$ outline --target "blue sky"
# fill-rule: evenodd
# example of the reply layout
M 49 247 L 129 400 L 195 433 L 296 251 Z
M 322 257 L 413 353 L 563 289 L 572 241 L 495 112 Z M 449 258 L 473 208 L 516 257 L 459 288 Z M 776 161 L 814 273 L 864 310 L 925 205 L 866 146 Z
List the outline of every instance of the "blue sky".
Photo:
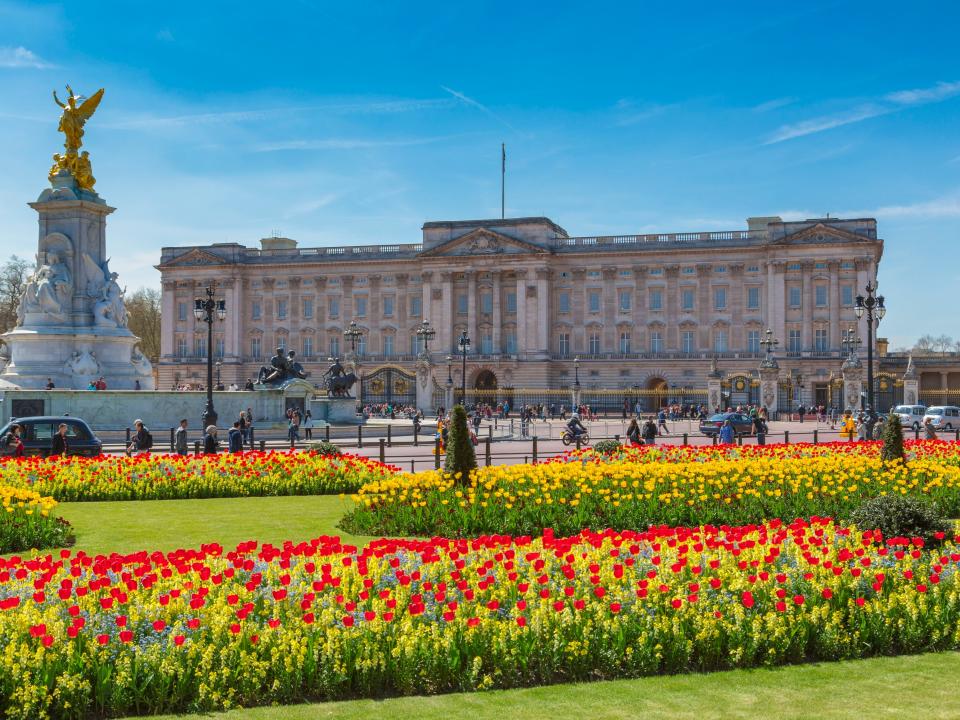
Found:
M 102 197 L 117 208 L 107 234 L 114 266 L 131 287 L 160 283 L 154 269 L 160 246 L 235 241 L 253 246 L 274 230 L 310 245 L 417 242 L 423 221 L 499 216 L 500 142 L 508 144 L 507 215 L 547 215 L 576 235 L 744 228 L 747 216 L 778 214 L 791 219 L 829 214 L 876 217 L 887 244 L 880 279 L 890 310 L 880 330 L 898 346 L 926 333 L 960 335 L 953 308 L 960 283 L 957 242 L 960 214 L 960 57 L 955 47 L 960 5 L 942 2 L 672 3 L 442 3 L 208 2 L 47 4 L 0 1 L 0 254 L 30 255 L 36 243 L 35 214 L 24 204 L 38 196 L 59 141 L 50 91 L 68 82 L 85 94 L 106 86 L 105 98 L 85 137 Z

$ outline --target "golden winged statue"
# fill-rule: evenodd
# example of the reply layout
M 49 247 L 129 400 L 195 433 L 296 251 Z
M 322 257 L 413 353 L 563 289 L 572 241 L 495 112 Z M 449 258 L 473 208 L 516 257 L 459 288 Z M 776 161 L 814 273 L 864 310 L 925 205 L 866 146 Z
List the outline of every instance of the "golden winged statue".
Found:
M 53 155 L 54 162 L 49 174 L 51 182 L 63 170 L 68 171 L 81 189 L 92 191 L 95 183 L 88 151 L 80 152 L 85 123 L 95 112 L 104 94 L 104 89 L 100 89 L 89 98 L 84 98 L 76 94 L 68 84 L 66 88 L 68 93 L 66 103 L 61 102 L 54 90 L 53 96 L 57 105 L 63 109 L 58 128 L 65 136 L 64 148 L 66 152 Z

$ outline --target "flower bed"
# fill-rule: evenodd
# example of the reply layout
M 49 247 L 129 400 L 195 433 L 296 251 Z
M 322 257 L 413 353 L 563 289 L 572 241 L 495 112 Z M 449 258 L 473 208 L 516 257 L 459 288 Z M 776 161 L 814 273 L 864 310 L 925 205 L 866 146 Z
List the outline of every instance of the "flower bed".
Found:
M 93 558 L 79 553 L 0 561 L 0 708 L 10 718 L 77 717 L 198 710 L 273 702 L 436 692 L 837 659 L 958 647 L 960 640 L 960 549 L 950 540 L 932 552 L 899 538 L 887 547 L 873 531 L 862 534 L 818 519 L 735 528 L 656 529 L 640 533 L 584 533 L 565 539 L 494 536 L 470 540 L 376 541 L 359 551 L 330 537 L 278 548 L 247 543 L 228 553 L 215 544 L 196 550 Z
M 62 501 L 143 500 L 258 496 L 333 494 L 355 491 L 365 483 L 390 476 L 399 469 L 360 456 L 346 455 L 333 457 L 309 453 L 277 452 L 209 455 L 207 456 L 145 455 L 133 457 L 118 456 L 8 459 L 0 464 L 0 483 L 28 488 Z
M 44 497 L 33 491 L 22 488 L 0 485 L 0 553 L 6 553 L 63 546 L 72 543 L 73 538 L 69 523 L 50 514 L 57 503 L 52 497 Z
M 652 524 L 687 525 L 702 523 L 744 524 L 768 519 L 819 516 L 845 517 L 866 499 L 892 492 L 924 497 L 937 503 L 941 511 L 956 517 L 960 512 L 960 466 L 955 445 L 949 445 L 951 455 L 940 457 L 928 452 L 907 463 L 884 463 L 875 455 L 815 452 L 809 456 L 772 452 L 744 458 L 711 459 L 711 454 L 658 463 L 643 457 L 605 460 L 589 454 L 578 462 L 570 460 L 533 465 L 483 467 L 471 475 L 469 484 L 459 485 L 454 478 L 440 471 L 400 474 L 370 483 L 353 496 L 358 506 L 341 521 L 341 527 L 356 534 L 470 536 L 489 533 L 534 534 L 549 526 L 559 533 L 572 534 L 584 528 L 644 529 Z

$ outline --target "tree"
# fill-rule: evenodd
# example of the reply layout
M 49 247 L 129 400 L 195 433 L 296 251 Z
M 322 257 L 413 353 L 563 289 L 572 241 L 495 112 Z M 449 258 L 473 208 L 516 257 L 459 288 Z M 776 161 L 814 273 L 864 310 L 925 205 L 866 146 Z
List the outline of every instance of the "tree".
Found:
M 954 345 L 953 339 L 949 335 L 943 334 L 935 338 L 934 346 L 937 352 L 944 354 L 948 353 Z
M 128 328 L 141 339 L 141 350 L 153 363 L 158 360 L 160 352 L 161 320 L 161 294 L 156 288 L 140 288 L 124 299 L 128 316 Z
M 451 422 L 448 432 L 448 437 L 446 451 L 445 471 L 455 476 L 459 472 L 461 476 L 455 480 L 459 484 L 468 485 L 470 471 L 477 468 L 477 462 L 469 430 L 466 411 L 462 405 L 455 405 L 451 412 Z
M 17 321 L 17 309 L 24 291 L 29 271 L 29 262 L 13 254 L 9 260 L 0 267 L 0 332 L 5 332 L 13 328 Z
M 894 413 L 890 413 L 887 418 L 884 424 L 882 435 L 883 445 L 881 451 L 881 457 L 882 461 L 904 460 L 904 443 L 902 426 L 900 416 Z
M 933 353 L 937 339 L 933 335 L 925 334 L 918 339 L 913 347 L 913 351 L 915 354 L 928 355 Z

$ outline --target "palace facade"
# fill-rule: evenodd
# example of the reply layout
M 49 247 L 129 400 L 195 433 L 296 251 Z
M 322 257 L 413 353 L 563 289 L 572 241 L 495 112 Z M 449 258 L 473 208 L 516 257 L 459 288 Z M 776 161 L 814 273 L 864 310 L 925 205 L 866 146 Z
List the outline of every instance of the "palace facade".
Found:
M 457 389 L 461 383 L 458 338 L 464 330 L 472 341 L 466 364 L 466 386 L 490 397 L 520 389 L 562 392 L 577 380 L 585 391 L 604 391 L 619 404 L 631 394 L 691 401 L 706 387 L 708 373 L 721 373 L 732 402 L 756 400 L 757 367 L 764 354 L 765 330 L 772 330 L 783 381 L 781 405 L 830 401 L 848 349 L 841 342 L 849 327 L 866 341 L 866 325 L 854 316 L 854 300 L 876 276 L 883 249 L 875 220 L 826 218 L 787 222 L 777 217 L 751 217 L 743 230 L 576 238 L 546 217 L 425 223 L 421 243 L 302 248 L 292 238 L 263 238 L 258 249 L 234 243 L 163 248 L 159 269 L 162 275 L 162 353 L 158 365 L 159 387 L 205 382 L 208 327 L 194 319 L 194 300 L 214 281 L 228 308 L 225 321 L 215 327 L 213 350 L 223 384 L 245 384 L 279 347 L 294 350 L 317 384 L 331 357 L 351 354 L 344 332 L 353 320 L 363 332 L 357 350 L 365 400 L 410 401 L 421 347 L 416 330 L 426 320 L 437 331 L 428 349 L 435 391 L 441 393 L 449 378 Z

